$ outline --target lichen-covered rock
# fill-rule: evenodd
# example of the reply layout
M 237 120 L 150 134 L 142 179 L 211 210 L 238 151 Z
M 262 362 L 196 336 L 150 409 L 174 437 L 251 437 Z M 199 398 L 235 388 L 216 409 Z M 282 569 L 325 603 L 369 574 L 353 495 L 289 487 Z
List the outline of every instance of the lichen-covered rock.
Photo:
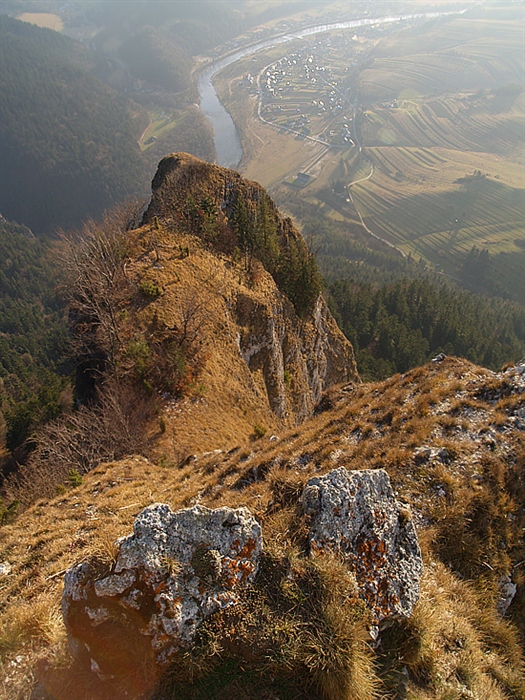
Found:
M 392 617 L 409 617 L 420 593 L 420 579 L 423 568 L 421 554 L 415 529 L 408 510 L 395 500 L 388 475 L 384 470 L 348 471 L 343 466 L 321 477 L 314 477 L 307 482 L 302 497 L 303 509 L 312 518 L 309 538 L 311 554 L 315 555 L 327 551 L 332 551 L 344 557 L 356 577 L 360 597 L 364 599 L 371 610 L 377 625 Z
M 262 549 L 261 527 L 246 508 L 223 508 L 212 510 L 199 505 L 173 513 L 167 504 L 155 504 L 143 510 L 136 518 L 133 534 L 119 541 L 119 553 L 114 567 L 109 571 L 96 561 L 84 562 L 66 572 L 62 604 L 63 614 L 73 648 L 87 653 L 93 667 L 102 675 L 121 673 L 134 659 L 143 665 L 148 658 L 159 667 L 169 662 L 178 650 L 190 644 L 200 623 L 213 612 L 237 602 L 241 590 L 255 578 Z

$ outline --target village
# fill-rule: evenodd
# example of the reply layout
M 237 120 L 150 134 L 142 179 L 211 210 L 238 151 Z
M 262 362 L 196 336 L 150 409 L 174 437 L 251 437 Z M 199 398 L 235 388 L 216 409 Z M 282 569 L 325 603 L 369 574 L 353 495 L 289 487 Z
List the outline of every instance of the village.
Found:
M 377 28 L 370 27 L 360 31 L 360 35 L 344 32 L 336 32 L 316 37 L 270 64 L 258 73 L 245 73 L 238 86 L 259 99 L 258 116 L 261 121 L 292 133 L 299 139 L 309 139 L 330 147 L 346 149 L 356 146 L 354 122 L 359 103 L 354 87 L 354 79 L 366 63 L 371 40 L 381 31 Z
M 351 97 L 347 79 L 356 62 L 351 54 L 348 66 L 334 66 L 329 63 L 332 40 L 327 37 L 284 56 L 263 70 L 259 76 L 260 104 L 260 117 L 265 121 L 296 133 L 299 138 L 312 136 L 330 146 L 348 147 L 353 146 Z M 244 80 L 255 80 L 252 75 Z

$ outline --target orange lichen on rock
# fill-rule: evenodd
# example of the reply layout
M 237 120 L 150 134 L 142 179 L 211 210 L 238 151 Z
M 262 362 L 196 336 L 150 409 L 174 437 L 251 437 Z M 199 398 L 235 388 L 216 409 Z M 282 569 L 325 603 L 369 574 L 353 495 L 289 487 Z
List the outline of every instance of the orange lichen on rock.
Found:
M 117 560 L 111 571 L 103 570 L 95 564 L 84 563 L 69 570 L 66 575 L 63 599 L 63 612 L 68 632 L 76 647 L 89 655 L 94 669 L 102 669 L 105 675 L 119 671 L 108 666 L 107 644 L 142 649 L 144 640 L 148 640 L 149 650 L 158 666 L 167 665 L 178 650 L 190 644 L 200 623 L 213 612 L 236 603 L 243 589 L 256 575 L 262 548 L 261 528 L 247 509 L 220 508 L 213 511 L 200 505 L 173 513 L 166 504 L 156 504 L 143 510 L 135 521 L 134 534 L 121 540 Z M 104 639 L 103 644 L 93 644 L 93 639 Z M 100 659 L 97 651 L 99 647 L 105 650 Z
M 395 499 L 387 473 L 381 469 L 349 472 L 342 467 L 323 476 L 310 479 L 305 487 L 302 498 L 304 510 L 311 518 L 310 549 L 312 556 L 331 550 L 343 556 L 356 579 L 360 596 L 368 605 L 376 625 L 389 618 L 410 616 L 413 606 L 419 597 L 419 583 L 422 572 L 422 559 L 414 526 L 411 521 L 399 517 L 400 506 Z

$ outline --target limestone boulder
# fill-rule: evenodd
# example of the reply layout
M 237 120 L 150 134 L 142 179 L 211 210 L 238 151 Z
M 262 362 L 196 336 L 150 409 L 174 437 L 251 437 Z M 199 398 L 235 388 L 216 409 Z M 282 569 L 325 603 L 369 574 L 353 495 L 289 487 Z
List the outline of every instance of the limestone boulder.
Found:
M 395 617 L 409 617 L 420 594 L 420 580 L 423 569 L 421 553 L 415 529 L 408 509 L 396 501 L 388 474 L 383 470 L 371 470 L 349 471 L 343 466 L 320 477 L 314 477 L 307 482 L 302 497 L 303 508 L 311 521 L 309 539 L 311 556 L 330 551 L 343 557 L 356 578 L 360 597 L 368 604 L 377 626 Z
M 222 508 L 211 510 L 199 505 L 173 513 L 168 505 L 159 503 L 146 508 L 136 517 L 133 534 L 120 540 L 118 557 L 111 569 L 94 560 L 77 565 L 66 572 L 62 603 L 63 614 L 72 647 L 77 652 L 89 656 L 92 669 L 104 676 L 126 673 L 126 668 L 134 663 L 145 664 L 149 658 L 158 668 L 166 665 L 180 649 L 190 645 L 201 622 L 217 610 L 236 603 L 243 590 L 256 576 L 262 548 L 261 528 L 247 508 Z

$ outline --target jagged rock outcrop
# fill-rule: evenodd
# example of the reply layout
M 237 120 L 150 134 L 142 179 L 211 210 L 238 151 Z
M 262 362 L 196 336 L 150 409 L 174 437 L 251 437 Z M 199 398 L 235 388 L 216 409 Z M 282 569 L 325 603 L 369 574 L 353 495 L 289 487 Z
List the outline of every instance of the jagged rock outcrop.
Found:
M 381 469 L 373 470 L 347 471 L 343 466 L 321 477 L 314 477 L 307 482 L 302 498 L 304 510 L 312 519 L 309 539 L 312 556 L 329 550 L 342 555 L 355 574 L 360 597 L 364 599 L 372 612 L 376 623 L 380 624 L 394 617 L 409 617 L 420 594 L 420 580 L 423 570 L 422 559 L 416 532 L 408 510 L 396 501 L 387 472 Z
M 66 572 L 62 603 L 63 615 L 73 650 L 89 659 L 92 669 L 102 676 L 118 675 L 133 659 L 163 667 L 173 660 L 178 651 L 192 644 L 198 626 L 211 614 L 242 601 L 243 591 L 255 579 L 263 546 L 261 527 L 246 508 L 233 509 L 225 507 L 213 510 L 200 506 L 174 512 L 165 504 L 157 503 L 143 510 L 136 518 L 133 534 L 120 540 L 118 557 L 109 572 L 100 561 L 87 560 Z M 304 490 L 302 499 L 304 510 L 311 520 L 310 545 L 312 556 L 330 550 L 343 557 L 356 578 L 359 594 L 371 609 L 375 626 L 394 617 L 409 617 L 419 596 L 419 582 L 422 571 L 421 555 L 414 526 L 394 497 L 388 476 L 384 470 L 348 471 L 342 467 L 323 476 L 310 479 Z
M 165 157 L 160 163 L 152 184 L 152 199 L 143 219 L 143 227 L 194 237 L 199 241 L 200 250 L 184 241 L 191 254 L 179 260 L 174 278 L 179 284 L 169 283 L 170 306 L 160 297 L 154 307 L 165 307 L 158 315 L 170 328 L 179 322 L 172 317 L 178 303 L 178 289 L 195 299 L 209 294 L 204 304 L 213 323 L 208 344 L 209 365 L 224 366 L 226 356 L 232 359 L 228 375 L 217 382 L 224 393 L 234 375 L 241 384 L 245 399 L 266 407 L 286 425 L 296 425 L 312 414 L 324 391 L 336 384 L 359 381 L 352 346 L 338 328 L 324 300 L 318 293 L 303 305 L 301 294 L 308 295 L 309 284 L 297 281 L 291 289 L 287 279 L 293 275 L 294 260 L 308 280 L 310 258 L 304 241 L 289 219 L 282 216 L 259 183 L 245 180 L 236 172 L 201 161 L 187 154 L 179 153 Z M 168 273 L 169 258 L 161 251 L 154 262 Z M 220 362 L 213 362 L 215 352 L 221 352 Z
M 185 153 L 174 153 L 164 157 L 160 162 L 156 173 L 152 181 L 152 198 L 142 220 L 143 224 L 151 223 L 155 217 L 163 222 L 174 224 L 178 227 L 186 227 L 189 232 L 194 233 L 195 211 L 187 211 L 194 203 L 198 204 L 205 198 L 210 202 L 217 203 L 224 217 L 221 223 L 229 223 L 237 203 L 241 198 L 248 206 L 258 201 L 260 194 L 265 190 L 257 182 L 244 179 L 237 171 L 217 166 Z M 285 219 L 278 214 L 276 207 L 272 204 L 272 213 L 278 216 L 282 231 L 291 232 L 294 236 L 298 235 L 289 219 Z M 221 245 L 225 250 L 232 241 L 228 240 L 225 229 L 220 225 Z
M 213 612 L 236 603 L 243 588 L 255 578 L 262 549 L 261 527 L 246 508 L 233 509 L 225 507 L 213 510 L 197 505 L 192 508 L 173 512 L 168 505 L 158 503 L 144 509 L 135 519 L 134 534 L 119 541 L 119 557 L 109 573 L 97 561 L 88 561 L 75 566 L 66 573 L 62 604 L 63 614 L 69 636 L 76 653 L 82 652 L 90 657 L 92 669 L 103 675 L 119 674 L 133 659 L 142 664 L 149 659 L 159 666 L 167 665 L 178 650 L 190 644 L 200 623 Z

